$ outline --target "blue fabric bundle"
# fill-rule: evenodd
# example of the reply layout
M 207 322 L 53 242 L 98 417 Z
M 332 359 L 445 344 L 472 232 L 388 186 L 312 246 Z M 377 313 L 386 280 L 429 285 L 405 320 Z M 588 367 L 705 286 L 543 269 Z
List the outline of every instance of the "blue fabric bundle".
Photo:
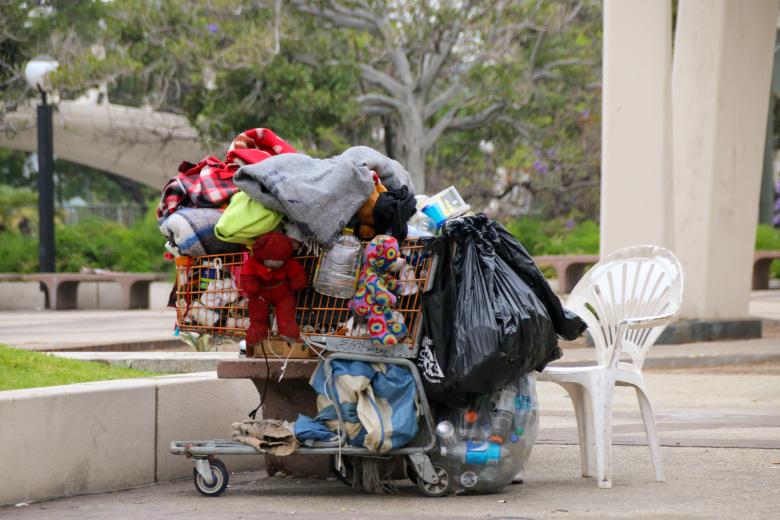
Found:
M 209 208 L 181 208 L 166 217 L 159 219 L 158 224 L 161 233 L 166 236 L 173 246 L 179 249 L 181 254 L 187 256 L 197 256 L 222 253 L 238 252 L 243 250 L 242 245 L 224 242 L 218 239 L 214 233 L 214 229 L 222 214 L 221 210 Z
M 318 394 L 317 403 L 319 414 L 315 419 L 300 415 L 295 425 L 295 436 L 302 441 L 309 439 L 326 439 L 326 434 L 320 425 L 324 424 L 331 433 L 338 430 L 338 422 L 334 401 L 338 403 L 345 423 L 347 437 L 351 446 L 363 446 L 374 452 L 384 452 L 404 446 L 416 436 L 418 429 L 416 406 L 416 389 L 413 377 L 406 368 L 391 364 L 369 363 L 358 361 L 334 360 L 332 363 L 335 393 L 332 397 L 327 387 L 324 367 L 322 362 L 309 381 Z

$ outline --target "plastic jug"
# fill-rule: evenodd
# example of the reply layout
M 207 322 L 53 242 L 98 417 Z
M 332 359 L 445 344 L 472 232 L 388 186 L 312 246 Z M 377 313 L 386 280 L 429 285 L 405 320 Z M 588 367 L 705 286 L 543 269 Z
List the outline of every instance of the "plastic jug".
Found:
M 361 244 L 355 236 L 351 228 L 345 228 L 342 234 L 332 247 L 326 253 L 319 266 L 314 284 L 315 291 L 326 296 L 347 299 L 352 298 L 356 291 L 355 287 L 357 274 L 360 266 L 361 250 Z

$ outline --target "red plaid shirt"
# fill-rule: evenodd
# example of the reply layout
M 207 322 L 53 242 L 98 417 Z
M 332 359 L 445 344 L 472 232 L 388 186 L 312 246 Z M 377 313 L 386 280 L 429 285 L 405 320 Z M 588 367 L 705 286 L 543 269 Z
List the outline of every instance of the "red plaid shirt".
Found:
M 233 174 L 241 165 L 258 163 L 267 158 L 282 153 L 295 153 L 295 149 L 270 130 L 259 128 L 249 130 L 237 136 L 231 144 L 227 156 L 227 163 L 213 156 L 207 156 L 196 164 L 182 162 L 179 167 L 179 175 L 171 179 L 163 189 L 160 203 L 157 209 L 158 218 L 166 218 L 180 207 L 195 207 L 218 208 L 226 206 L 233 194 L 239 191 L 233 182 Z

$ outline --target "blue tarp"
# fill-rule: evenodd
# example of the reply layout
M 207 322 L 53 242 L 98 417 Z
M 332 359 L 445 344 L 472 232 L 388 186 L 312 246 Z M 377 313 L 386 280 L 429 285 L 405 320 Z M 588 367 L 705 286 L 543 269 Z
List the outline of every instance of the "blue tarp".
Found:
M 338 422 L 333 401 L 338 401 L 345 424 L 350 446 L 364 446 L 372 451 L 385 452 L 405 445 L 415 437 L 418 431 L 416 407 L 416 387 L 411 373 L 404 367 L 392 364 L 368 363 L 359 361 L 333 360 L 332 365 L 336 396 L 330 396 L 326 384 L 326 379 L 323 362 L 317 369 L 309 382 L 318 394 L 317 402 L 319 413 L 315 419 L 300 415 L 295 425 L 295 434 L 302 442 L 308 439 L 329 440 L 333 436 L 325 437 L 325 428 L 330 432 L 337 432 Z

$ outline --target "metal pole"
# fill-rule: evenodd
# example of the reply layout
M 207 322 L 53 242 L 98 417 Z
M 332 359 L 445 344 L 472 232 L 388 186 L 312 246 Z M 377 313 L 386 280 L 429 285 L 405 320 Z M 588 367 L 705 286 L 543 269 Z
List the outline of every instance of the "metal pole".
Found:
M 42 102 L 37 108 L 37 134 L 38 156 L 39 236 L 39 272 L 55 272 L 55 243 L 54 210 L 53 154 L 53 137 L 52 106 L 46 103 L 46 95 L 42 92 Z

